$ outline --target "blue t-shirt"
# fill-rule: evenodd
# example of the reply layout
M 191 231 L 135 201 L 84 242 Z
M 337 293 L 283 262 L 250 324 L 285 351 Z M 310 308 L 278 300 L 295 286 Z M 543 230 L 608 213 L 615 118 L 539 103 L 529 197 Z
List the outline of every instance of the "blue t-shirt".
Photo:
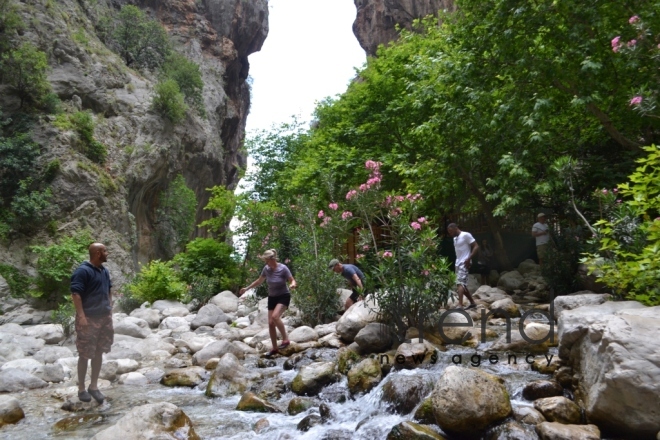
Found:
M 269 295 L 270 297 L 291 294 L 287 285 L 287 280 L 292 277 L 292 275 L 288 267 L 281 263 L 277 263 L 277 267 L 275 269 L 271 269 L 268 265 L 264 266 L 261 275 L 265 277 L 268 285 Z
M 102 266 L 99 268 L 90 263 L 85 261 L 75 270 L 71 278 L 71 284 L 70 289 L 72 293 L 78 294 L 81 298 L 84 312 L 86 316 L 100 316 L 107 315 L 112 309 L 110 302 L 109 293 L 112 286 L 108 270 Z
M 343 264 L 343 269 L 341 275 L 349 281 L 352 287 L 356 287 L 357 285 L 356 281 L 353 278 L 353 274 L 357 274 L 361 282 L 363 287 L 365 286 L 365 277 L 363 273 L 357 266 L 350 264 Z

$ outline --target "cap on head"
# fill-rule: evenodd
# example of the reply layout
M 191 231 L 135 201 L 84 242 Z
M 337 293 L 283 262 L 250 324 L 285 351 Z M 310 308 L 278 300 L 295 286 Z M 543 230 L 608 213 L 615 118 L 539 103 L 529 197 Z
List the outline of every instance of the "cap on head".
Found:
M 545 217 L 547 216 L 543 213 L 539 213 L 537 216 L 537 218 L 540 218 Z
M 332 259 L 328 264 L 328 268 L 331 269 L 333 269 L 336 265 L 340 263 L 341 262 L 337 259 Z
M 277 251 L 274 249 L 268 249 L 270 250 L 266 250 L 259 258 L 265 261 L 266 260 L 274 259 L 275 261 L 277 258 Z

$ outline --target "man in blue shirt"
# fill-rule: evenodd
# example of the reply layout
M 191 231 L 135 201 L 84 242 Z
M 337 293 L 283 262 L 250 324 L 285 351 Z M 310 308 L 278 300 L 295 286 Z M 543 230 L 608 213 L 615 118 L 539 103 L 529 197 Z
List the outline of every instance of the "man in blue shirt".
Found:
M 342 264 L 338 259 L 333 259 L 328 263 L 328 268 L 341 275 L 348 280 L 353 294 L 345 301 L 345 310 L 348 310 L 355 302 L 359 301 L 360 293 L 357 289 L 364 290 L 365 278 L 364 274 L 357 266 L 350 264 Z
M 89 246 L 89 261 L 83 262 L 74 272 L 71 278 L 71 290 L 72 298 L 76 311 L 75 323 L 76 335 L 76 345 L 79 357 L 77 366 L 79 390 L 78 395 L 79 399 L 84 402 L 90 402 L 92 397 L 100 404 L 104 402 L 104 396 L 98 389 L 97 383 L 103 360 L 102 355 L 110 351 L 113 341 L 112 309 L 111 290 L 112 285 L 108 270 L 101 264 L 107 261 L 108 251 L 102 243 L 94 243 Z M 87 371 L 88 360 L 91 360 L 91 380 L 88 390 L 85 390 L 85 379 Z

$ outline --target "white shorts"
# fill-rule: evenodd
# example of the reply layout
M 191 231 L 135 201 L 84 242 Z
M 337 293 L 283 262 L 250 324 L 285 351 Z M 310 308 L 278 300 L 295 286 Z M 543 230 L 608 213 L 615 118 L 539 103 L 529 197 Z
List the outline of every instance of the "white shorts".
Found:
M 456 278 L 456 284 L 465 286 L 467 289 L 468 281 L 468 275 L 469 271 L 468 270 L 463 263 L 459 265 L 458 264 L 455 268 Z

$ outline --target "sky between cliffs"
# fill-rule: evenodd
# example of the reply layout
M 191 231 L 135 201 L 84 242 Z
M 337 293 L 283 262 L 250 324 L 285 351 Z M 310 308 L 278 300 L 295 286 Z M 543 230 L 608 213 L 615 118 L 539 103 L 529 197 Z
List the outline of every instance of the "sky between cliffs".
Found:
M 357 13 L 352 0 L 269 0 L 269 34 L 260 52 L 254 53 L 249 57 L 251 77 L 253 81 L 251 110 L 247 120 L 247 131 L 268 129 L 274 124 L 290 121 L 292 115 L 298 115 L 302 121 L 310 121 L 317 101 L 344 92 L 349 82 L 355 75 L 354 68 L 362 66 L 367 58 L 352 31 L 352 24 Z

